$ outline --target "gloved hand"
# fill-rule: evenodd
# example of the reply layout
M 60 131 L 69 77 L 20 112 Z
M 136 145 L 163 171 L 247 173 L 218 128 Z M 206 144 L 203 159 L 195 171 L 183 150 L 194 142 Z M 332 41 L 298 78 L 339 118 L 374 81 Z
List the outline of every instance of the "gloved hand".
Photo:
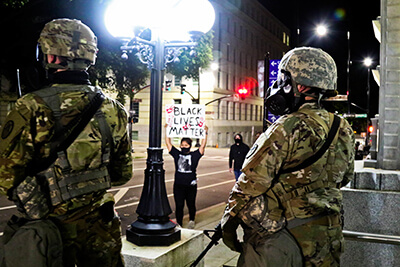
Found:
M 231 218 L 223 225 L 222 230 L 222 236 L 224 244 L 227 246 L 232 250 L 240 253 L 243 251 L 242 244 L 239 242 L 236 231 L 239 225 L 239 219 L 235 217 L 236 218 Z

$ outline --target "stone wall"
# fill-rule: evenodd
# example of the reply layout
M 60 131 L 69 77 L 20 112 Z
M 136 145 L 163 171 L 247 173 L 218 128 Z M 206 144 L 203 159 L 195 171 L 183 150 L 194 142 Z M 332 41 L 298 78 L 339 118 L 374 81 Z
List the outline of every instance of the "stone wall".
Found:
M 398 153 L 400 146 L 400 0 L 381 0 L 381 37 L 380 60 L 380 77 L 379 114 L 379 127 L 380 131 L 379 140 L 379 147 L 377 160 L 378 168 L 394 170 L 400 170 L 400 153 Z
M 372 169 L 364 169 L 356 172 L 354 180 L 351 184 L 350 188 L 343 189 L 344 223 L 344 230 L 375 234 L 388 235 L 400 237 L 400 222 L 399 218 L 400 210 L 400 171 L 388 171 Z M 342 266 L 361 266 L 366 267 L 389 266 L 400 266 L 400 245 L 380 244 L 368 242 L 351 241 L 347 240 L 344 253 L 342 257 Z

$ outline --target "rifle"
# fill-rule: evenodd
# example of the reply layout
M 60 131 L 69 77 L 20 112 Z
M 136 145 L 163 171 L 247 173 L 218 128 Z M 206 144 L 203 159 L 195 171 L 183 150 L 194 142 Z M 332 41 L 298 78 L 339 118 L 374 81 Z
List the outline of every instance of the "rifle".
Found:
M 207 237 L 211 239 L 210 243 L 207 246 L 200 254 L 197 258 L 190 266 L 191 267 L 195 267 L 202 259 L 213 246 L 219 244 L 218 242 L 222 237 L 222 232 L 221 223 L 220 223 L 216 226 L 215 226 L 214 230 L 204 230 L 203 232 Z M 212 232 L 214 233 L 211 237 L 210 234 Z

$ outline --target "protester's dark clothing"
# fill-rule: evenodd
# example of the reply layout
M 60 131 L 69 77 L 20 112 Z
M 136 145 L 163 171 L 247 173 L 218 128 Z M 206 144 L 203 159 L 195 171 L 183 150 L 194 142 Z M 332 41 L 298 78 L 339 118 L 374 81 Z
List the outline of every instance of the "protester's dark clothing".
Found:
M 198 165 L 199 160 L 202 156 L 198 149 L 195 151 L 188 154 L 182 154 L 179 150 L 172 146 L 170 153 L 174 159 L 175 165 L 175 183 L 183 185 L 189 185 L 197 179 L 196 174 L 196 169 Z
M 197 181 L 196 170 L 199 161 L 202 155 L 198 149 L 188 154 L 182 154 L 179 150 L 172 146 L 170 153 L 174 159 L 175 165 L 174 197 L 176 207 L 175 211 L 177 223 L 182 226 L 183 217 L 183 213 L 185 200 L 188 207 L 190 220 L 194 221 L 195 217 L 196 209 L 195 203 L 197 191 Z
M 231 146 L 229 156 L 229 168 L 232 168 L 232 164 L 234 170 L 241 170 L 245 157 L 249 150 L 249 146 L 243 143 L 239 143 L 241 144 L 235 144 Z M 233 165 L 232 163 L 233 161 Z
M 176 184 L 175 182 L 173 189 L 174 197 L 176 208 L 175 214 L 176 214 L 177 223 L 182 226 L 183 216 L 183 212 L 185 203 L 185 199 L 188 207 L 189 213 L 189 220 L 193 221 L 195 220 L 196 208 L 195 202 L 197 193 L 197 185 L 188 185 Z

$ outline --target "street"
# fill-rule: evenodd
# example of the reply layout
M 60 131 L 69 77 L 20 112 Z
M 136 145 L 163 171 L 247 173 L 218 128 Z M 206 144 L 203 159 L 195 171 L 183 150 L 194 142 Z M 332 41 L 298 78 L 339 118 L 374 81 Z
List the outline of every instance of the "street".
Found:
M 223 148 L 206 148 L 205 155 L 201 158 L 197 169 L 198 185 L 198 189 L 196 205 L 198 211 L 216 204 L 227 201 L 230 191 L 234 184 L 234 175 L 228 172 L 228 159 L 229 149 Z M 134 177 L 126 184 L 119 187 L 112 188 L 108 191 L 114 194 L 116 201 L 115 208 L 121 218 L 122 228 L 122 234 L 125 235 L 125 231 L 128 226 L 137 219 L 136 209 L 139 202 L 144 180 L 144 171 L 146 167 L 146 158 L 134 158 Z M 175 206 L 173 196 L 173 184 L 175 167 L 172 157 L 166 153 L 166 149 L 164 149 L 163 160 L 164 158 L 165 179 L 168 198 L 173 212 L 170 216 L 171 220 L 175 218 L 174 212 Z M 4 196 L 0 196 L 0 231 L 2 232 L 7 221 L 16 210 L 16 207 Z M 185 206 L 185 216 L 188 210 Z

